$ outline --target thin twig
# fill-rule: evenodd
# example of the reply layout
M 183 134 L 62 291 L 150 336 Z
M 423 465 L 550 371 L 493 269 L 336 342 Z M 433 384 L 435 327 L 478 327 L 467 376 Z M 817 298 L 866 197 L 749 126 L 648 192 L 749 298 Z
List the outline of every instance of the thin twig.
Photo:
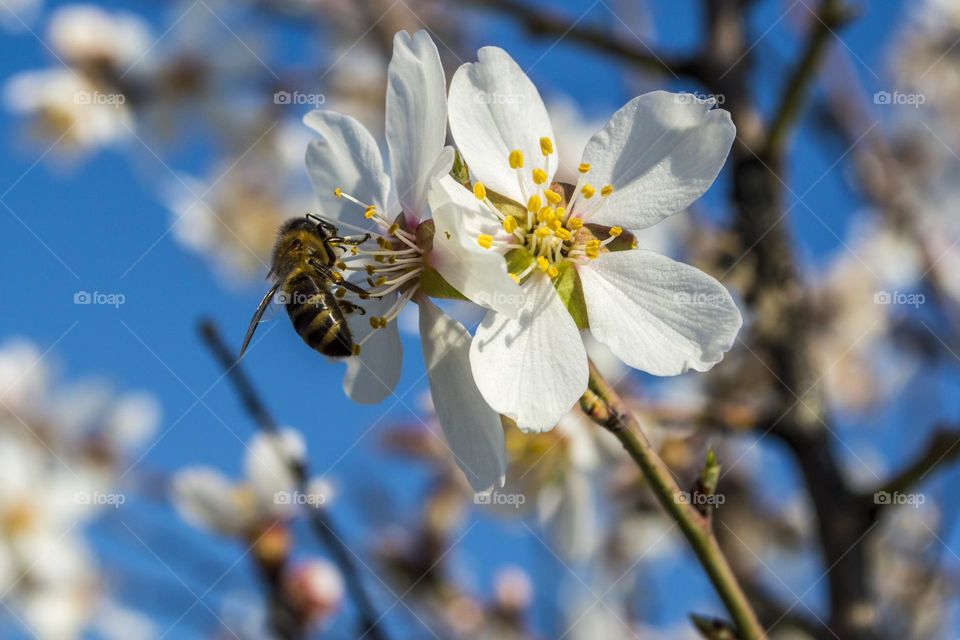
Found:
M 377 640 L 384 640 L 384 636 L 378 624 L 383 616 L 378 615 L 362 582 L 351 552 L 343 542 L 327 512 L 321 508 L 311 508 L 307 510 L 309 521 L 315 532 L 329 550 L 344 576 L 348 589 L 357 608 L 362 628 L 361 637 Z M 223 368 L 239 397 L 243 406 L 261 430 L 272 434 L 278 431 L 277 423 L 270 414 L 236 359 L 234 352 L 230 350 L 220 335 L 215 324 L 209 320 L 202 320 L 199 326 L 200 333 L 207 347 Z M 287 461 L 300 492 L 304 494 L 308 492 L 309 473 L 307 460 L 292 460 Z
M 709 518 L 704 516 L 688 501 L 680 499 L 682 492 L 668 467 L 659 457 L 644 434 L 636 418 L 626 407 L 623 401 L 594 365 L 590 363 L 589 389 L 580 403 L 589 417 L 614 435 L 637 464 L 660 503 L 679 527 L 690 544 L 732 618 L 742 640 L 758 640 L 764 636 L 764 630 L 721 549 L 712 530 Z

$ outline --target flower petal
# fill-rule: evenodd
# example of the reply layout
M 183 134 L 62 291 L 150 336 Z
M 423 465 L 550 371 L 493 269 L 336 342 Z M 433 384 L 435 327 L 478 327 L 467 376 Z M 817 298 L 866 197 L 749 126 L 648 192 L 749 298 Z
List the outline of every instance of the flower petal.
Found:
M 579 331 L 548 278 L 538 272 L 524 284 L 525 301 L 519 318 L 515 320 L 492 311 L 488 312 L 477 331 L 471 346 L 470 361 L 478 387 L 491 408 L 514 419 L 523 431 L 538 432 L 552 429 L 564 414 L 572 408 L 586 389 L 588 376 L 587 357 Z
M 402 349 L 396 321 L 392 321 L 384 328 L 380 329 L 363 344 L 360 355 L 346 359 L 347 370 L 343 382 L 344 392 L 355 402 L 363 404 L 376 404 L 389 396 L 399 380 L 402 361 Z M 397 299 L 394 294 L 378 300 L 372 299 L 363 303 L 367 313 L 362 316 L 356 313 L 350 314 L 348 321 L 355 342 L 359 342 L 372 331 L 368 320 L 374 316 L 382 316 Z
M 295 429 L 284 429 L 275 434 L 261 433 L 256 434 L 249 444 L 245 459 L 246 472 L 258 497 L 268 503 L 273 502 L 275 493 L 296 490 L 297 482 L 290 470 L 291 461 L 301 462 L 305 457 L 306 445 L 301 435 Z
M 430 265 L 438 271 L 448 283 L 474 303 L 515 318 L 519 314 L 524 296 L 522 288 L 510 278 L 502 244 L 512 241 L 513 236 L 505 232 L 499 221 L 488 208 L 469 191 L 450 177 L 446 176 L 435 182 L 430 194 L 430 201 L 435 227 L 433 250 L 429 256 Z M 491 235 L 496 245 L 486 250 L 477 243 L 481 234 Z
M 728 291 L 715 279 L 695 268 L 652 252 L 639 250 L 604 253 L 579 270 L 588 311 L 591 332 L 601 342 L 607 345 L 629 366 L 662 376 L 677 375 L 689 369 L 705 372 L 722 359 L 724 353 L 730 349 L 742 323 L 742 318 Z
M 483 492 L 503 485 L 506 471 L 506 459 L 503 428 L 498 414 L 489 407 L 478 390 L 471 371 L 469 356 L 471 337 L 463 325 L 446 315 L 424 296 L 420 301 L 420 332 L 425 364 L 436 414 L 456 462 L 475 491 Z
M 446 81 L 436 46 L 426 31 L 420 30 L 411 37 L 405 30 L 395 34 L 392 58 L 388 70 L 388 86 L 386 98 L 386 137 L 390 155 L 391 174 L 400 204 L 406 213 L 422 217 L 427 205 L 427 195 L 435 162 L 443 149 L 446 137 Z
M 520 188 L 515 170 L 510 168 L 508 160 L 511 151 L 520 150 L 524 157 L 523 180 L 528 194 L 535 192 L 531 172 L 533 168 L 544 168 L 550 180 L 556 171 L 558 157 L 556 152 L 544 158 L 539 141 L 542 136 L 555 140 L 548 114 L 537 89 L 508 53 L 497 47 L 482 47 L 478 53 L 478 62 L 462 65 L 454 75 L 450 86 L 449 117 L 452 135 L 474 178 L 484 183 L 490 189 L 523 204 L 527 201 Z
M 205 467 L 183 469 L 175 475 L 172 482 L 172 500 L 175 507 L 186 520 L 197 526 L 225 535 L 236 535 L 241 533 L 246 523 L 245 515 L 236 505 L 234 485 L 218 471 Z
M 711 186 L 726 160 L 736 133 L 729 113 L 721 109 L 711 109 L 712 102 L 701 100 L 691 95 L 656 91 L 636 97 L 615 113 L 603 129 L 593 136 L 584 150 L 583 161 L 592 167 L 585 177 L 597 190 L 610 183 L 615 188 L 611 195 L 602 199 L 604 206 L 595 214 L 589 214 L 589 205 L 596 206 L 601 199 L 598 195 L 591 201 L 580 199 L 576 208 L 591 222 L 630 229 L 642 229 L 686 208 Z
M 380 151 L 373 137 L 363 125 L 353 118 L 333 111 L 314 110 L 304 116 L 304 123 L 316 131 L 320 137 L 308 144 L 306 155 L 307 171 L 314 186 L 324 216 L 338 219 L 363 221 L 362 210 L 359 206 L 343 198 L 337 198 L 333 192 L 337 188 L 362 201 L 375 206 L 385 214 L 391 214 L 390 179 L 384 170 Z

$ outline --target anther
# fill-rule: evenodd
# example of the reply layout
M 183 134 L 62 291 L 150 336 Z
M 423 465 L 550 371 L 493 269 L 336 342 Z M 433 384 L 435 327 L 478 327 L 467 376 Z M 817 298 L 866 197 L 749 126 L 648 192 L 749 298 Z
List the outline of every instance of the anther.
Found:
M 518 224 L 516 218 L 511 215 L 507 215 L 503 222 L 503 227 L 505 231 L 509 233 L 513 233 L 517 228 Z
M 509 162 L 509 166 L 514 169 L 518 169 L 523 167 L 524 163 L 524 159 L 522 151 L 518 149 L 511 151 L 508 158 Z
M 540 255 L 537 259 L 537 265 L 539 269 L 543 272 L 545 272 L 549 269 L 550 265 L 546 258 Z
M 473 192 L 475 196 L 478 200 L 484 200 L 486 197 L 486 191 L 485 187 L 482 182 L 477 181 L 473 186 Z
M 584 174 L 588 173 L 591 167 L 592 166 L 588 163 L 581 163 L 578 167 L 578 171 L 580 174 Z
M 586 182 L 581 189 L 581 194 L 587 199 L 589 199 L 595 194 L 596 190 L 593 186 Z
M 560 203 L 563 199 L 561 195 L 550 189 L 544 190 L 544 195 L 548 201 L 552 204 L 556 205 Z
M 570 230 L 574 231 L 578 230 L 583 227 L 583 220 L 580 218 L 571 218 L 567 221 L 567 225 Z
M 493 241 L 493 237 L 487 234 L 482 234 L 478 236 L 477 242 L 480 246 L 485 249 L 491 249 Z
M 613 192 L 614 188 L 612 184 L 606 184 L 601 190 L 601 196 L 606 197 L 610 195 Z
M 618 226 L 614 226 L 609 229 L 609 233 L 611 237 L 616 237 L 620 236 L 623 232 L 622 228 Z
M 532 174 L 533 180 L 535 184 L 540 185 L 544 184 L 547 180 L 547 175 L 545 171 L 541 168 L 533 169 Z
M 554 150 L 552 142 L 550 138 L 546 137 L 541 137 L 539 141 L 541 151 L 544 156 L 548 156 L 552 154 Z
M 529 197 L 527 208 L 531 212 L 538 212 L 542 205 L 542 201 L 539 195 L 535 194 Z

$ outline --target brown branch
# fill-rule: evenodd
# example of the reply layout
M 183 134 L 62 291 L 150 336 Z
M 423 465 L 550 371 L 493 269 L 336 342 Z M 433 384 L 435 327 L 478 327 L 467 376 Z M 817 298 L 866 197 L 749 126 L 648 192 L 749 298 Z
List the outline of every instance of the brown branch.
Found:
M 953 429 L 940 428 L 935 431 L 920 454 L 899 472 L 881 484 L 873 491 L 866 492 L 862 497 L 874 506 L 876 512 L 889 503 L 877 502 L 876 494 L 883 492 L 888 494 L 903 493 L 909 491 L 939 467 L 946 465 L 960 458 L 960 433 Z
M 361 636 L 373 640 L 381 640 L 385 637 L 379 625 L 383 617 L 377 613 L 360 577 L 359 572 L 351 554 L 326 511 L 321 508 L 309 508 L 307 512 L 310 523 L 316 534 L 329 550 L 344 576 L 348 588 L 358 612 L 361 624 Z M 268 433 L 278 432 L 277 423 L 271 416 L 237 361 L 234 352 L 227 346 L 213 322 L 209 320 L 202 320 L 199 326 L 199 331 L 204 342 L 212 354 L 223 368 L 228 379 L 232 384 L 244 407 L 261 430 Z M 306 460 L 288 460 L 289 466 L 301 493 L 308 493 L 309 472 Z

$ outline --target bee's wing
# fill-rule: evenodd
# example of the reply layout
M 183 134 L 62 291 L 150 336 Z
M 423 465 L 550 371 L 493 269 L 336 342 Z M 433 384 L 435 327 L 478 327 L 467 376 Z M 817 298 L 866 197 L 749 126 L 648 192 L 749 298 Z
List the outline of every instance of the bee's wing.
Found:
M 280 288 L 280 282 L 269 289 L 260 302 L 252 318 L 247 331 L 238 355 L 237 359 L 238 363 L 242 358 L 251 340 L 264 313 L 274 296 Z

